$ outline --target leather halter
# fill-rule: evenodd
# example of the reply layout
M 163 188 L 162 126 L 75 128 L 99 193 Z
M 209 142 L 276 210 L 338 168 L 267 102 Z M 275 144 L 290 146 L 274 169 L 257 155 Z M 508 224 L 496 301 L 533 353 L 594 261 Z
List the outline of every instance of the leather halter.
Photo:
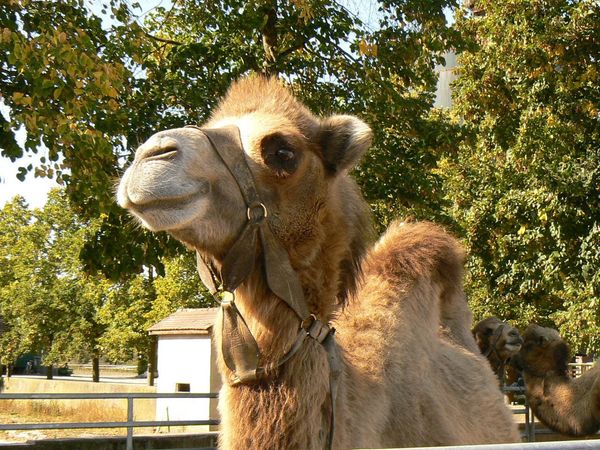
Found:
M 496 329 L 492 335 L 495 339 L 488 349 L 484 354 L 484 356 L 489 357 L 489 356 L 492 352 L 493 351 L 498 359 L 501 360 L 500 356 L 496 347 L 497 344 L 499 340 L 502 336 L 502 333 L 506 325 L 502 324 L 497 328 Z
M 483 355 L 488 359 L 492 352 L 494 353 L 499 362 L 499 365 L 497 371 L 497 375 L 499 379 L 500 383 L 500 387 L 503 388 L 505 381 L 505 367 L 506 361 L 500 355 L 496 346 L 497 346 L 498 342 L 502 336 L 503 331 L 506 326 L 504 323 L 497 328 L 492 335 L 495 339 L 488 349 Z
M 237 183 L 247 208 L 246 214 L 248 221 L 224 258 L 219 274 L 212 263 L 197 252 L 198 273 L 203 282 L 222 307 L 222 349 L 223 360 L 232 373 L 229 381 L 232 385 L 257 383 L 266 373 L 283 365 L 298 351 L 306 338 L 312 338 L 321 344 L 327 352 L 330 372 L 331 421 L 328 440 L 328 448 L 332 448 L 335 418 L 334 414 L 337 389 L 337 380 L 341 371 L 341 363 L 334 337 L 335 329 L 322 322 L 309 312 L 299 277 L 292 267 L 286 250 L 274 235 L 267 220 L 268 208 L 260 199 L 242 147 L 238 128 L 233 126 L 215 129 L 204 129 L 191 125 L 185 128 L 193 128 L 204 134 Z M 262 245 L 266 283 L 270 290 L 293 311 L 299 320 L 298 334 L 289 351 L 279 360 L 265 365 L 257 343 L 235 303 L 235 290 L 251 274 L 256 262 L 256 251 L 258 243 Z

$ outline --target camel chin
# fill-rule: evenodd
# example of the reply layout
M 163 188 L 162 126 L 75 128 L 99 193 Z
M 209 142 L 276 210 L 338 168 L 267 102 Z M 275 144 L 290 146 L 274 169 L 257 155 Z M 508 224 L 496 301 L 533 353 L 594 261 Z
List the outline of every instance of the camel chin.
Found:
M 572 378 L 569 372 L 568 363 L 570 359 L 569 347 L 556 330 L 532 324 L 525 330 L 523 346 L 515 361 L 522 367 L 526 390 L 526 397 L 536 417 L 549 428 L 559 433 L 572 436 L 583 436 L 595 434 L 600 430 L 600 366 L 597 364 L 577 378 Z
M 163 205 L 150 205 L 142 206 L 132 205 L 126 206 L 130 211 L 140 222 L 147 229 L 154 232 L 161 231 L 176 232 L 182 230 L 186 230 L 193 229 L 196 222 L 200 222 L 208 209 L 207 200 L 201 198 L 197 198 L 186 202 L 167 206 Z

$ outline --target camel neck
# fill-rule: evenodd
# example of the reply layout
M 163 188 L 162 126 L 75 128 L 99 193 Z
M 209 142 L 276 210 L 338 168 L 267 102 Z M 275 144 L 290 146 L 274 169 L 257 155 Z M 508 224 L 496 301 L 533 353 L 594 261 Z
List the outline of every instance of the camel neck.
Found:
M 282 357 L 287 352 L 297 339 L 300 326 L 302 320 L 290 306 L 271 292 L 264 278 L 264 269 L 259 265 L 251 276 L 236 291 L 236 303 L 258 344 L 264 358 L 275 360 Z M 300 279 L 308 311 L 324 323 L 328 322 L 328 308 L 323 308 L 324 304 L 334 305 L 336 299 L 330 294 L 328 295 L 320 277 L 314 277 L 312 271 L 319 272 L 313 264 L 307 268 L 295 269 Z
M 564 434 L 575 435 L 586 435 L 598 431 L 599 417 L 595 394 L 593 394 L 593 384 L 594 380 L 581 377 L 577 379 L 572 379 L 562 374 L 557 374 L 550 372 L 543 377 L 525 373 L 526 394 L 529 402 L 536 416 L 550 428 Z
M 329 396 L 329 364 L 326 351 L 315 339 L 305 339 L 297 352 L 281 366 L 271 372 L 267 371 L 255 384 L 225 385 L 221 393 L 228 402 L 227 410 L 222 412 L 222 425 L 237 430 L 255 430 L 247 436 L 240 432 L 230 433 L 223 440 L 223 448 L 268 448 L 284 450 L 290 448 L 322 448 L 326 445 L 332 406 Z M 279 360 L 286 354 L 297 337 L 300 324 L 299 318 L 286 304 L 270 292 L 262 276 L 262 270 L 258 269 L 236 292 L 236 302 L 259 346 L 263 367 Z M 306 299 L 313 304 L 312 293 L 321 291 L 318 287 L 304 284 Z M 228 374 L 228 369 L 224 365 L 220 367 L 221 374 Z M 299 275 L 303 280 L 304 274 L 300 271 Z

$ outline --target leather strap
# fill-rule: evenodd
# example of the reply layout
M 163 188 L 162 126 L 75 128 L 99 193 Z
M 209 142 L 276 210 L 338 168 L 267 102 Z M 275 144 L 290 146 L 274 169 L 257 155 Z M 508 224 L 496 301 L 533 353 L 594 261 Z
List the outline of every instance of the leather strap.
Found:
M 258 370 L 260 354 L 258 345 L 250 331 L 245 321 L 234 303 L 232 294 L 227 296 L 230 297 L 221 301 L 222 315 L 222 353 L 224 360 L 228 367 L 234 367 L 235 371 L 233 372 L 232 383 L 250 383 L 256 381 L 258 377 Z
M 256 382 L 266 369 L 271 370 L 281 366 L 297 353 L 308 336 L 321 344 L 327 352 L 330 369 L 330 387 L 331 419 L 327 448 L 332 449 L 333 442 L 338 378 L 341 371 L 341 363 L 334 337 L 335 330 L 322 322 L 309 312 L 300 280 L 290 263 L 288 253 L 273 233 L 267 220 L 268 210 L 260 199 L 242 147 L 238 127 L 227 127 L 216 129 L 204 129 L 194 126 L 187 127 L 197 129 L 205 135 L 237 183 L 247 207 L 248 222 L 223 259 L 219 274 L 213 262 L 197 252 L 197 265 L 200 278 L 216 299 L 222 304 L 222 354 L 225 363 L 232 373 L 231 384 Z M 298 335 L 290 349 L 280 360 L 270 363 L 266 368 L 260 366 L 261 354 L 256 341 L 234 301 L 234 291 L 248 277 L 255 267 L 257 251 L 259 244 L 262 251 L 266 280 L 269 289 L 289 307 L 301 321 Z
M 212 263 L 213 262 L 208 261 L 205 257 L 198 252 L 196 252 L 197 266 L 197 271 L 203 283 L 209 291 L 213 296 L 218 292 L 218 287 L 220 283 L 217 275 L 216 274 L 216 270 Z
M 203 129 L 191 126 L 205 134 L 236 182 L 247 206 L 247 215 L 249 220 L 244 229 L 223 260 L 221 271 L 221 281 L 224 290 L 233 292 L 250 273 L 254 267 L 256 255 L 257 232 L 259 233 L 263 253 L 267 284 L 270 290 L 293 310 L 300 320 L 306 319 L 310 314 L 304 300 L 303 290 L 298 276 L 291 266 L 288 253 L 274 235 L 267 220 L 267 209 L 261 201 L 255 186 L 253 177 L 247 165 L 237 127 L 227 127 L 216 129 Z M 214 281 L 208 280 L 210 284 L 215 285 Z M 206 272 L 206 268 L 202 267 L 202 272 Z
M 330 402 L 331 406 L 330 425 L 327 448 L 331 450 L 333 447 L 333 442 L 335 430 L 336 417 L 335 412 L 336 406 L 339 377 L 342 371 L 342 366 L 334 336 L 335 330 L 336 329 L 332 328 L 323 342 L 323 345 L 327 352 L 330 371 L 329 383 L 330 389 Z
M 496 346 L 498 342 L 502 335 L 502 333 L 505 327 L 505 324 L 502 324 L 496 329 L 492 335 L 495 339 L 488 349 L 483 355 L 487 358 L 493 352 L 495 353 L 497 358 L 501 360 L 500 356 L 497 351 Z
M 271 291 L 286 303 L 295 313 L 301 321 L 304 320 L 310 316 L 304 297 L 304 294 L 299 277 L 292 267 L 290 263 L 288 254 L 279 241 L 273 234 L 267 223 L 260 228 L 260 233 L 264 257 L 266 277 L 267 283 Z

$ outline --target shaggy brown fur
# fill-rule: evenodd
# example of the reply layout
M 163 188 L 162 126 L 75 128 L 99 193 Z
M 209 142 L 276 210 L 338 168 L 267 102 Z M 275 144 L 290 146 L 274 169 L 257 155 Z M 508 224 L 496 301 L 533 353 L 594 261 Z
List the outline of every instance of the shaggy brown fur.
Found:
M 461 330 L 457 321 L 445 326 L 450 333 L 440 332 L 443 316 L 451 317 L 453 309 L 462 311 L 466 302 L 461 288 L 463 252 L 457 242 L 436 225 L 426 223 L 404 224 L 392 223 L 385 234 L 370 251 L 364 262 L 364 282 L 360 287 L 357 295 L 335 323 L 347 363 L 345 392 L 338 405 L 345 424 L 354 433 L 344 438 L 336 435 L 342 447 L 379 448 L 402 446 L 426 446 L 519 441 L 511 414 L 505 406 L 488 364 L 479 354 L 469 331 L 471 317 L 468 313 Z
M 569 349 L 556 330 L 532 324 L 525 330 L 523 347 L 517 356 L 517 364 L 523 371 L 525 382 L 527 399 L 536 417 L 553 430 L 563 434 L 577 436 L 593 434 L 600 429 L 600 366 L 596 365 L 580 377 L 572 379 L 568 371 Z
M 368 251 L 370 216 L 366 205 L 348 172 L 370 145 L 371 131 L 361 120 L 347 115 L 317 119 L 290 95 L 278 81 L 252 77 L 235 84 L 205 127 L 237 126 L 261 198 L 269 208 L 269 225 L 288 251 L 291 263 L 300 278 L 310 311 L 324 322 L 334 322 L 343 364 L 336 409 L 335 448 L 376 447 L 518 441 L 516 427 L 497 390 L 491 369 L 479 354 L 469 329 L 471 318 L 461 287 L 463 254 L 455 240 L 431 224 L 393 225 L 374 247 Z M 119 188 L 119 203 L 130 210 L 151 230 L 166 230 L 218 264 L 246 222 L 245 206 L 234 180 L 199 132 L 180 128 L 157 134 L 139 149 Z M 324 449 L 330 420 L 329 369 L 325 349 L 309 338 L 291 360 L 254 385 L 228 385 L 230 371 L 221 360 L 220 370 L 225 382 L 219 399 L 222 424 L 221 449 Z M 300 324 L 290 309 L 267 289 L 260 257 L 252 274 L 236 291 L 236 302 L 261 350 L 263 363 L 280 359 L 294 342 Z M 220 332 L 217 319 L 216 348 L 220 350 Z
M 523 342 L 518 330 L 507 323 L 495 317 L 489 317 L 477 323 L 472 332 L 481 353 L 486 356 L 494 372 L 503 386 L 504 383 L 506 366 L 512 356 L 516 355 L 519 351 Z

